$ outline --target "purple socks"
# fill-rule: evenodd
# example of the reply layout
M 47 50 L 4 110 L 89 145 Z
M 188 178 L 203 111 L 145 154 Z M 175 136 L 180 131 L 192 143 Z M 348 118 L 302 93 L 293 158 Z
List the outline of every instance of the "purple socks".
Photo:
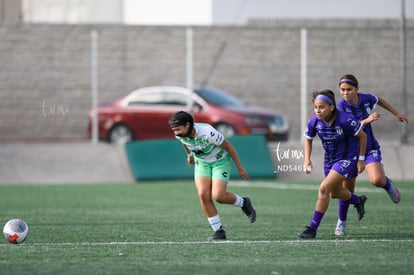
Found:
M 338 216 L 339 220 L 344 221 L 346 221 L 347 217 L 348 211 L 350 204 L 349 199 L 348 201 L 344 201 L 339 199 L 338 202 Z
M 322 219 L 324 215 L 324 213 L 320 212 L 316 210 L 315 210 L 311 221 L 309 227 L 316 230 L 319 226 Z

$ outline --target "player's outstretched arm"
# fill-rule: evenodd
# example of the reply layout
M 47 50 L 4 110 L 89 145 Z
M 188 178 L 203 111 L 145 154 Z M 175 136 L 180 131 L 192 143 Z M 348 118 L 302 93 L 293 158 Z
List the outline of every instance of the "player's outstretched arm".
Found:
M 387 101 L 380 97 L 378 97 L 378 105 L 389 111 L 391 113 L 396 117 L 398 121 L 408 123 L 408 118 L 407 116 L 400 113 L 392 106 Z
M 230 142 L 226 139 L 225 139 L 221 145 L 221 147 L 227 151 L 233 160 L 235 164 L 239 174 L 244 180 L 248 180 L 249 178 L 249 176 L 247 172 L 244 168 L 235 149 Z

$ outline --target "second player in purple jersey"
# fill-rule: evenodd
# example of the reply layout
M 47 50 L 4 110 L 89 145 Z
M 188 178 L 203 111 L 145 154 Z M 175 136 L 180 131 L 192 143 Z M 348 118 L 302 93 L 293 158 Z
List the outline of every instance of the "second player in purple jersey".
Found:
M 378 98 L 374 95 L 370 94 L 363 94 L 359 93 L 359 101 L 357 104 L 353 104 L 350 102 L 343 99 L 337 105 L 338 109 L 352 115 L 361 122 L 368 117 L 375 108 L 378 102 Z M 363 128 L 367 136 L 367 152 L 378 149 L 380 148 L 379 144 L 374 135 L 371 124 L 367 122 Z
M 339 89 L 342 99 L 337 106 L 338 109 L 352 115 L 362 123 L 364 131 L 367 136 L 367 149 L 365 155 L 365 165 L 369 180 L 373 186 L 382 188 L 386 191 L 391 199 L 395 203 L 399 203 L 400 199 L 400 193 L 391 180 L 385 174 L 382 162 L 382 155 L 380 146 L 374 135 L 373 129 L 371 123 L 379 119 L 381 114 L 373 111 L 377 105 L 382 107 L 394 115 L 399 121 L 408 123 L 408 118 L 401 114 L 386 101 L 382 98 L 374 95 L 375 94 L 361 93 L 358 91 L 359 85 L 357 78 L 351 74 L 346 74 L 339 79 Z M 339 199 L 338 216 L 338 221 L 335 230 L 335 235 L 340 236 L 345 235 L 346 221 L 349 204 Z M 353 193 L 355 187 L 355 182 L 344 182 L 344 186 Z

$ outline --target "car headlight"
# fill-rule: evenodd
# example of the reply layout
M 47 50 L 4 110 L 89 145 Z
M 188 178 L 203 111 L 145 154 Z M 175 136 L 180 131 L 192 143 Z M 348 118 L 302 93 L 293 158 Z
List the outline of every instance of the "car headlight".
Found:
M 287 121 L 284 117 L 280 116 L 277 116 L 270 118 L 268 122 L 269 122 L 269 127 L 272 133 L 280 132 L 283 132 L 288 131 L 289 127 L 289 125 Z
M 271 124 L 279 127 L 283 127 L 286 123 L 285 119 L 283 117 L 279 116 L 276 116 L 269 119 L 269 124 Z

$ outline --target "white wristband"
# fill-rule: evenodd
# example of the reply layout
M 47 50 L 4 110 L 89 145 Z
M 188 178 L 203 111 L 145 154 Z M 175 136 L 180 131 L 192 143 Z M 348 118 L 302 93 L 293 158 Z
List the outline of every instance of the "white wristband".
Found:
M 359 160 L 365 161 L 363 160 L 365 160 L 365 156 L 361 155 L 359 156 Z

